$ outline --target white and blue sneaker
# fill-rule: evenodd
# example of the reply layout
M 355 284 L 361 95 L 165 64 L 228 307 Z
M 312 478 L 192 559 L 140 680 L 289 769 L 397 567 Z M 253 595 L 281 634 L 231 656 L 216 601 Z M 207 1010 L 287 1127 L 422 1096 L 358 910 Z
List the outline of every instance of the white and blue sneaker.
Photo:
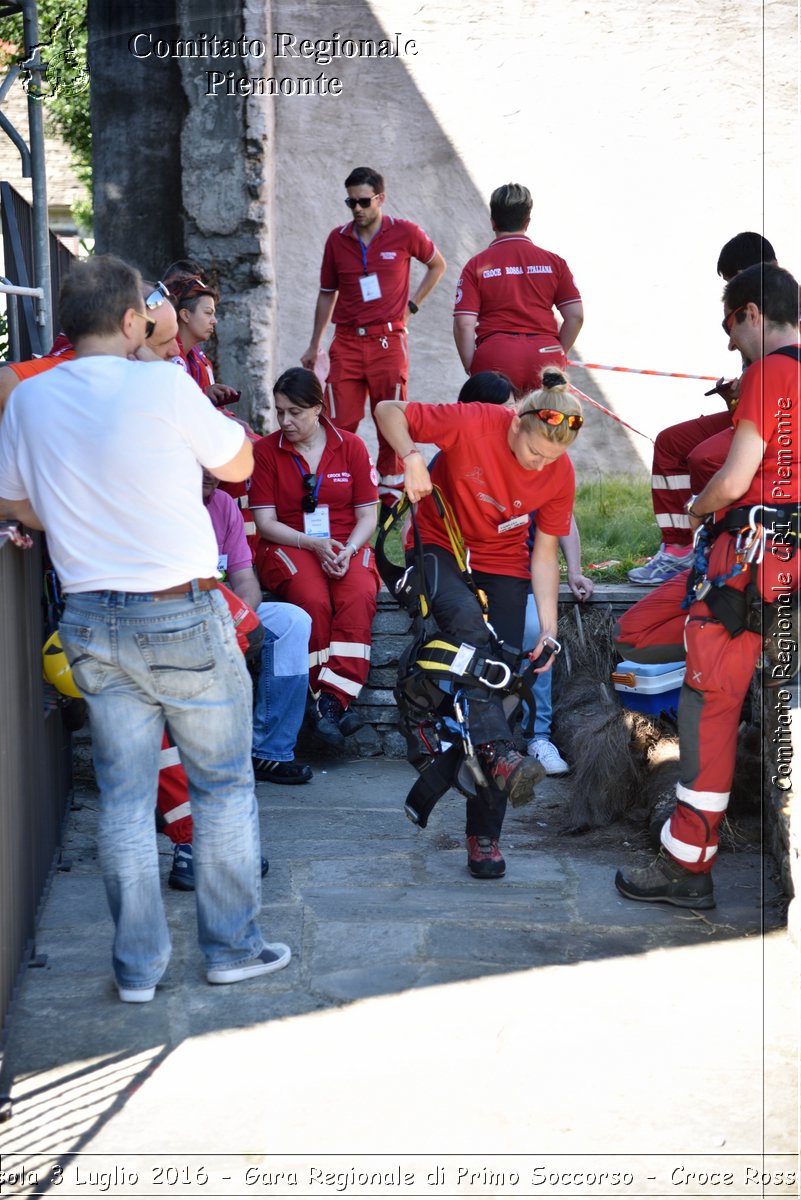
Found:
M 548 776 L 557 776 L 567 774 L 570 769 L 569 765 L 561 756 L 557 748 L 548 740 L 544 738 L 536 738 L 528 742 L 527 749 L 527 755 L 539 761 Z
M 655 555 L 646 563 L 629 571 L 628 578 L 633 584 L 640 586 L 657 586 L 672 578 L 692 566 L 693 562 L 693 550 L 690 546 L 684 555 L 678 555 L 667 552 L 663 542 Z

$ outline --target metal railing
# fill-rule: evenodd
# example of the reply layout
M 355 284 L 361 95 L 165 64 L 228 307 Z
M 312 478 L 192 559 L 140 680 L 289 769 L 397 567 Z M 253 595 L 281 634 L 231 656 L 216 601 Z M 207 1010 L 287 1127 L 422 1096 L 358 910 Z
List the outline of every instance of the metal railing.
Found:
M 2 281 L 5 286 L 1 290 L 6 293 L 9 331 L 10 361 L 19 361 L 47 352 L 51 344 L 50 325 L 44 323 L 43 318 L 48 301 L 41 289 L 32 285 L 35 278 L 35 242 L 34 213 L 28 202 L 6 182 L 0 182 L 0 219 L 6 275 Z M 58 297 L 63 279 L 74 258 L 70 251 L 50 232 L 49 274 L 51 295 Z
M 9 1014 L 20 975 L 35 958 L 35 933 L 37 918 L 54 865 L 71 788 L 70 739 L 58 708 L 46 705 L 40 657 L 45 634 L 43 587 L 44 567 L 41 535 L 35 535 L 33 549 L 21 550 L 7 542 L 0 545 L 0 675 L 2 686 L 0 697 L 0 1064 L 5 1042 Z

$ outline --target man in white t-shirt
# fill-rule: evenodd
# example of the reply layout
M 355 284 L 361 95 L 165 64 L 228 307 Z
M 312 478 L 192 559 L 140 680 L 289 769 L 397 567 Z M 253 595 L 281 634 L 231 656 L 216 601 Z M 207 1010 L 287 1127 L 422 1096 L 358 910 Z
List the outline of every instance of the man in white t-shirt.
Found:
M 61 288 L 60 326 L 77 350 L 74 360 L 21 384 L 12 394 L 0 431 L 0 514 L 47 531 L 49 551 L 67 599 L 59 631 L 76 682 L 89 707 L 96 774 L 101 796 L 98 843 L 108 900 L 115 923 L 113 965 L 120 1000 L 150 1001 L 170 959 L 170 943 L 161 896 L 153 812 L 162 735 L 166 722 L 188 776 L 195 826 L 194 844 L 198 930 L 210 983 L 229 983 L 278 970 L 290 961 L 290 949 L 279 942 L 267 946 L 256 922 L 260 904 L 260 845 L 251 756 L 251 686 L 227 607 L 216 586 L 217 545 L 201 496 L 202 467 L 235 482 L 251 475 L 254 455 L 241 427 L 216 412 L 191 380 L 168 363 L 128 361 L 144 343 L 153 320 L 143 308 L 140 274 L 116 258 L 101 256 L 74 265 Z

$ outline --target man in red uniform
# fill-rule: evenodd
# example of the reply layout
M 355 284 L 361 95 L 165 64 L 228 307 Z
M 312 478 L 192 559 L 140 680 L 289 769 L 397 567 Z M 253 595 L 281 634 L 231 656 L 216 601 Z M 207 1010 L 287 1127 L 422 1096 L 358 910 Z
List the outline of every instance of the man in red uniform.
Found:
M 656 587 L 687 569 L 692 562 L 692 534 L 685 506 L 690 495 L 699 492 L 724 462 L 730 447 L 733 430 L 731 414 L 737 404 L 739 381 L 719 379 L 714 390 L 726 401 L 726 411 L 702 416 L 667 427 L 657 435 L 654 445 L 651 486 L 654 514 L 662 539 L 659 550 L 648 562 L 628 572 L 629 581 L 639 586 Z M 728 241 L 721 250 L 716 271 L 727 283 L 740 271 L 760 262 L 775 264 L 776 256 L 772 246 L 760 233 L 743 232 Z
M 691 497 L 686 510 L 695 529 L 703 522 L 710 546 L 705 579 L 698 583 L 686 626 L 687 668 L 679 708 L 680 768 L 676 808 L 662 831 L 660 854 L 650 867 L 617 872 L 616 887 L 628 899 L 663 902 L 682 907 L 710 908 L 715 905 L 711 875 L 718 844 L 718 828 L 727 807 L 733 775 L 740 712 L 763 644 L 761 629 L 763 606 L 765 628 L 775 616 L 791 618 L 799 603 L 799 502 L 801 491 L 800 363 L 797 281 L 782 268 L 758 263 L 735 276 L 724 291 L 724 331 L 751 364 L 742 377 L 739 402 L 733 416 L 735 431 L 727 460 L 698 496 Z M 736 537 L 749 525 L 765 530 L 764 555 L 751 561 L 737 550 Z
M 323 334 L 332 317 L 337 330 L 330 348 L 330 371 L 327 385 L 329 418 L 341 429 L 355 433 L 364 413 L 365 398 L 369 394 L 372 413 L 379 402 L 389 399 L 405 401 L 408 372 L 408 353 L 405 329 L 406 316 L 416 314 L 424 298 L 433 290 L 446 269 L 445 260 L 425 233 L 414 223 L 383 215 L 384 178 L 369 167 L 355 168 L 345 180 L 346 201 L 354 220 L 331 231 L 325 244 L 311 343 L 300 359 L 303 366 L 313 371 Z M 394 452 L 378 431 L 379 498 L 390 508 L 400 496 L 403 474 Z M 412 257 L 425 264 L 427 269 L 410 299 L 410 264 Z
M 583 308 L 580 294 L 565 259 L 535 245 L 527 235 L 533 201 L 528 188 L 512 183 L 496 188 L 490 199 L 490 218 L 495 237 L 490 246 L 467 262 L 458 283 L 455 301 L 453 333 L 459 356 L 468 375 L 490 370 L 506 374 L 521 395 L 539 388 L 542 368 L 550 362 L 562 368 L 583 324 Z M 557 309 L 562 319 L 559 325 L 553 309 Z

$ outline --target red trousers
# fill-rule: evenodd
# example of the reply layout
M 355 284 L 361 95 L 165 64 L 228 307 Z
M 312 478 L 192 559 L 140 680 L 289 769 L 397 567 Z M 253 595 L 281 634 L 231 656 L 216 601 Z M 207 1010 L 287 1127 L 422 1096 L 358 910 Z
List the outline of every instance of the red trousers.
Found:
M 726 412 L 704 416 L 670 426 L 659 433 L 655 441 L 652 470 L 652 499 L 655 516 L 664 544 L 689 547 L 693 541 L 684 507 L 692 494 L 697 494 L 722 465 L 728 453 L 733 432 L 730 413 Z
M 722 624 L 713 620 L 706 604 L 697 601 L 690 609 L 685 635 L 687 650 L 686 673 L 679 704 L 680 771 L 676 809 L 662 830 L 661 841 L 667 851 L 685 867 L 697 873 L 710 872 L 717 852 L 719 826 L 726 810 L 734 772 L 740 714 L 762 646 L 762 636 L 747 631 L 732 639 Z M 756 580 L 761 594 L 771 601 L 785 592 L 793 595 L 799 588 L 799 561 L 797 553 L 788 564 L 768 547 Z M 708 577 L 727 573 L 734 562 L 734 539 L 726 533 L 717 538 L 710 556 Z M 748 570 L 727 581 L 740 592 L 748 585 Z
M 306 611 L 313 620 L 309 645 L 309 684 L 313 692 L 326 691 L 337 696 L 345 708 L 359 694 L 369 672 L 373 621 L 380 582 L 371 547 L 365 546 L 352 558 L 346 574 L 341 578 L 333 578 L 323 573 L 319 557 L 312 551 L 262 542 L 257 557 L 257 571 L 264 587 Z
M 408 351 L 405 331 L 401 328 L 382 333 L 371 333 L 360 336 L 348 328 L 339 326 L 330 348 L 330 369 L 327 383 L 328 415 L 337 428 L 355 433 L 364 415 L 366 400 L 369 394 L 371 414 L 379 402 L 386 400 L 405 401 L 408 376 Z M 402 466 L 394 451 L 378 431 L 377 469 L 379 477 L 379 499 L 391 506 L 401 495 L 403 480 Z
M 663 661 L 680 661 L 684 656 L 684 629 L 687 613 L 681 606 L 685 596 L 689 570 L 685 570 L 652 590 L 625 612 L 616 624 L 614 632 L 615 642 L 624 644 L 623 655 L 629 657 L 627 648 L 638 650 L 656 646 L 675 647 L 675 658 L 669 656 Z
M 160 756 L 158 782 L 157 807 L 165 822 L 164 832 L 174 844 L 186 844 L 192 842 L 192 820 L 187 778 L 179 756 L 178 750 L 165 729 Z
M 469 372 L 474 375 L 482 371 L 496 371 L 506 375 L 522 396 L 540 387 L 542 369 L 548 364 L 555 364 L 564 369 L 566 365 L 566 357 L 557 337 L 549 334 L 512 334 L 498 333 L 487 336 L 476 348 Z

